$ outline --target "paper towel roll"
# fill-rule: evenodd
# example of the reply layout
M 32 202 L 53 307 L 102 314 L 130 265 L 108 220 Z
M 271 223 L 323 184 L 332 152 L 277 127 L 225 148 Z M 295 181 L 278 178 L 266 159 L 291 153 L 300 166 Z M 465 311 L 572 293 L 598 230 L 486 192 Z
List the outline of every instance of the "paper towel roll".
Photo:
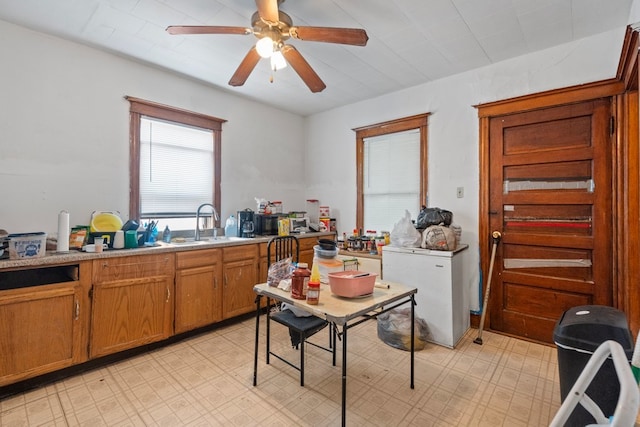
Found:
M 57 252 L 69 252 L 69 239 L 70 235 L 69 220 L 69 213 L 64 210 L 59 213 L 58 218 L 58 225 L 57 248 Z

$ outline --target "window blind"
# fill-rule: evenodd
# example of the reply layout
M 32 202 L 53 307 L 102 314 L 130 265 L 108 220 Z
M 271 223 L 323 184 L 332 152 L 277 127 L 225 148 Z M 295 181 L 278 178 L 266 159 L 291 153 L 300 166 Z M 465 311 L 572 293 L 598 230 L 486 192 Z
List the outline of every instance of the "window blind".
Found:
M 148 117 L 142 117 L 140 123 L 140 208 L 142 217 L 170 217 L 193 216 L 198 206 L 203 203 L 213 201 L 212 186 L 214 170 L 213 131 L 192 127 Z
M 364 227 L 373 231 L 390 230 L 397 221 L 404 216 L 405 209 L 412 213 L 412 218 L 416 218 L 420 207 L 420 133 L 418 128 L 406 131 L 393 133 L 364 139 L 364 160 L 363 164 L 364 174 L 363 190 L 364 200 Z

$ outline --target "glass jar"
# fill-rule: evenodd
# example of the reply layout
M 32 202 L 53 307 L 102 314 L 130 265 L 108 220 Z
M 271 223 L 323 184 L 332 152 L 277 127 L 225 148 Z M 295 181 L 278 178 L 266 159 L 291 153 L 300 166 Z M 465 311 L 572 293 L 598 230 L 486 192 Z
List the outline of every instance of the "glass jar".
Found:
M 309 281 L 308 286 L 306 298 L 306 302 L 311 305 L 316 305 L 319 303 L 320 287 L 320 283 L 318 282 L 313 282 Z
M 307 298 L 306 297 L 309 280 L 311 273 L 308 269 L 308 264 L 303 262 L 297 264 L 297 268 L 293 271 L 291 281 L 291 298 L 298 299 L 302 300 Z

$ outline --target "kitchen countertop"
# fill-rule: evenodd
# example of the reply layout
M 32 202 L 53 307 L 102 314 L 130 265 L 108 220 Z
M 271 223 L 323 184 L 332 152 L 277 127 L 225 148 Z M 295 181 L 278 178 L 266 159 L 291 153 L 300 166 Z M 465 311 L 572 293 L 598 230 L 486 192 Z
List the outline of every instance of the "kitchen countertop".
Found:
M 76 250 L 71 250 L 66 253 L 58 253 L 54 251 L 48 251 L 44 257 L 36 258 L 17 259 L 11 260 L 10 259 L 0 260 L 0 271 L 7 269 L 14 269 L 24 267 L 35 267 L 60 264 L 97 259 L 109 258 L 127 256 L 135 256 L 149 254 L 155 254 L 169 252 L 178 252 L 234 246 L 255 244 L 268 242 L 273 236 L 261 236 L 253 238 L 246 238 L 239 240 L 229 240 L 222 237 L 217 240 L 203 240 L 198 242 L 190 241 L 183 243 L 173 243 L 157 242 L 155 247 L 143 247 L 128 249 L 109 249 L 99 253 L 92 252 L 88 253 Z M 328 236 L 336 234 L 331 232 L 310 232 L 297 235 L 295 236 L 301 238 Z

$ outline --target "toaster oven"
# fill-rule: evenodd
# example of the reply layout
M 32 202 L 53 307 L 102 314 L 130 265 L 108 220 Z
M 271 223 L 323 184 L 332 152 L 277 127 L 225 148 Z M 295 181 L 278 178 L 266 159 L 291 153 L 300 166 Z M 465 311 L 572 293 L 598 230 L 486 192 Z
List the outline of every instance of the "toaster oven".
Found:
M 290 232 L 293 233 L 307 232 L 310 230 L 309 225 L 309 217 L 299 217 L 297 218 L 289 218 L 290 228 Z

